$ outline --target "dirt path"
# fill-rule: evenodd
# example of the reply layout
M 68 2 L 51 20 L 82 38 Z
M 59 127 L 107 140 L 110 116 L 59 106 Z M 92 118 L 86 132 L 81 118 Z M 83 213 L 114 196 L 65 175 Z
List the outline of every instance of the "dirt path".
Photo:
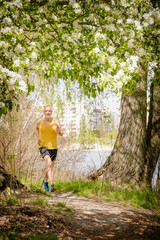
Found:
M 28 234 L 51 234 L 56 233 L 60 239 L 85 240 L 153 240 L 160 240 L 160 218 L 154 216 L 152 211 L 141 208 L 136 208 L 129 206 L 123 206 L 117 202 L 115 203 L 107 202 L 81 197 L 71 193 L 60 193 L 56 192 L 50 194 L 50 197 L 45 197 L 50 206 L 55 206 L 59 203 L 63 203 L 65 206 L 74 208 L 74 212 L 65 212 L 67 211 L 54 212 L 48 208 L 48 209 L 37 206 L 29 205 L 27 204 L 28 200 L 37 198 L 38 194 L 25 193 L 21 194 L 21 200 L 23 197 L 26 201 L 26 203 L 20 206 L 12 206 L 11 208 L 0 204 L 0 229 L 5 228 L 9 229 L 16 225 L 19 227 L 22 238 Z
M 51 204 L 55 204 L 59 202 L 63 203 L 67 206 L 73 207 L 75 211 L 75 216 L 72 218 L 70 218 L 70 221 L 76 228 L 78 232 L 86 233 L 89 237 L 85 239 L 122 239 L 126 240 L 131 239 L 137 240 L 135 239 L 160 239 L 160 219 L 155 218 L 152 212 L 148 210 L 131 207 L 124 207 L 117 203 L 111 203 L 98 200 L 90 199 L 83 197 L 81 197 L 71 193 L 62 193 L 58 194 L 54 193 L 52 198 L 47 200 Z

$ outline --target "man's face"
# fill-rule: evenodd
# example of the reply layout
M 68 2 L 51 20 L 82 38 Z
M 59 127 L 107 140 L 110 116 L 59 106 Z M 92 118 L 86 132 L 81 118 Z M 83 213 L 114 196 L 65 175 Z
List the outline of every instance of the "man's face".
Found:
M 44 110 L 45 117 L 48 118 L 51 116 L 52 112 L 51 108 L 50 107 L 46 107 Z

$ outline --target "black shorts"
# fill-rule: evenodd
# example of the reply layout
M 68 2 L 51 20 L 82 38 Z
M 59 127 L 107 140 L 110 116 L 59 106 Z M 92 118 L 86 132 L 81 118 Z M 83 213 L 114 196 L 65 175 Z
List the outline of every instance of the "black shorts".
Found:
M 49 155 L 52 161 L 54 161 L 56 159 L 57 153 L 57 149 L 47 149 L 46 147 L 42 147 L 40 148 L 39 148 L 41 155 L 43 158 L 47 155 Z

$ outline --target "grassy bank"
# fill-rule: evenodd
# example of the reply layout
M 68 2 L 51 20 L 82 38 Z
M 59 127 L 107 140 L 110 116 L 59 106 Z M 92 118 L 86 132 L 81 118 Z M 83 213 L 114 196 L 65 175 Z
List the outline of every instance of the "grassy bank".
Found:
M 138 189 L 132 184 L 130 184 L 123 186 L 112 186 L 109 182 L 101 181 L 84 181 L 80 180 L 72 181 L 57 180 L 58 181 L 55 181 L 57 191 L 62 192 L 71 192 L 75 193 L 80 196 L 88 197 L 89 198 L 93 198 L 106 201 L 113 201 L 111 202 L 117 201 L 125 206 L 125 205 L 130 204 L 131 206 L 138 207 L 142 207 L 148 209 L 157 209 L 157 211 L 160 207 L 160 194 L 157 193 L 153 191 L 148 187 L 144 186 Z M 27 183 L 28 186 L 38 192 L 40 192 L 46 194 L 46 192 L 44 192 L 43 187 L 40 180 L 40 183 L 38 183 L 34 184 L 32 181 L 32 184 Z
M 160 205 L 160 195 L 154 192 L 148 187 L 144 187 L 140 189 L 136 189 L 134 185 L 131 184 L 127 186 L 116 187 L 112 186 L 109 182 L 107 183 L 103 181 L 87 181 L 89 182 L 81 181 L 74 181 L 70 182 L 62 181 L 57 181 L 56 185 L 58 190 L 61 191 L 69 191 L 77 194 L 81 196 L 87 197 L 94 198 L 106 201 L 116 201 L 114 200 L 122 201 L 124 205 L 128 202 L 131 205 L 137 207 L 143 207 L 149 209 L 158 209 Z

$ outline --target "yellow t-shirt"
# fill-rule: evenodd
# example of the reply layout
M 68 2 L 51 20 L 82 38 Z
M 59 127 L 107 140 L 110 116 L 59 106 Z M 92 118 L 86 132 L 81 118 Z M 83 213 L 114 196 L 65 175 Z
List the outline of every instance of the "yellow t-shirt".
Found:
M 43 123 L 43 119 L 42 118 L 39 129 L 40 131 L 40 141 L 41 141 L 39 145 L 39 147 L 46 147 L 48 149 L 57 149 L 57 134 L 56 130 L 57 126 L 55 124 L 53 119 L 50 125 L 46 125 Z

